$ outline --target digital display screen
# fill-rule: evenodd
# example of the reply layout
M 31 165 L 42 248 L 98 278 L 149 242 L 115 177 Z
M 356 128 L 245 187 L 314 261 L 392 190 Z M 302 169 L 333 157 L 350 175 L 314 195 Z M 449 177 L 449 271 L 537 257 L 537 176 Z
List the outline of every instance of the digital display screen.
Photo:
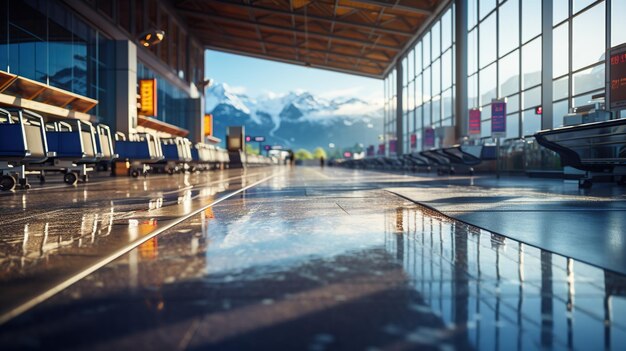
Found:
M 265 141 L 265 137 L 261 136 L 256 136 L 252 139 L 256 142 L 263 142 Z
M 610 76 L 610 90 L 609 99 L 610 109 L 621 108 L 626 107 L 626 44 L 611 50 L 610 59 L 609 78 Z

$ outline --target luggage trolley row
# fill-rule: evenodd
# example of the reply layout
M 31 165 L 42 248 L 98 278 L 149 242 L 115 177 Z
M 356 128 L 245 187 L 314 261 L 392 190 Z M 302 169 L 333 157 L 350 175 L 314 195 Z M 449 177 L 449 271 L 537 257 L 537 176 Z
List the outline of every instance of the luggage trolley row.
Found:
M 80 180 L 87 183 L 90 172 L 99 169 L 108 169 L 112 164 L 125 163 L 127 173 L 131 176 L 147 175 L 150 170 L 171 174 L 178 172 L 223 168 L 229 163 L 228 152 L 212 145 L 202 144 L 192 145 L 188 139 L 179 137 L 169 138 L 162 138 L 150 133 L 138 133 L 127 136 L 119 132 L 112 136 L 109 126 L 101 124 L 95 126 L 89 122 L 73 119 L 45 122 L 42 116 L 28 110 L 7 108 L 0 111 L 0 190 L 12 190 L 18 186 L 22 189 L 31 188 L 26 175 L 38 175 L 40 182 L 45 182 L 47 174 L 51 172 L 62 172 L 64 182 L 73 186 Z
M 388 157 L 384 156 L 372 157 L 356 160 L 348 160 L 340 164 L 349 168 L 394 170 L 398 171 L 427 172 L 436 171 L 438 175 L 442 175 L 447 174 L 452 175 L 462 173 L 473 175 L 475 171 L 474 167 L 480 164 L 484 161 L 495 160 L 496 154 L 496 145 L 456 145 L 454 146 L 428 150 L 406 154 L 396 157 Z

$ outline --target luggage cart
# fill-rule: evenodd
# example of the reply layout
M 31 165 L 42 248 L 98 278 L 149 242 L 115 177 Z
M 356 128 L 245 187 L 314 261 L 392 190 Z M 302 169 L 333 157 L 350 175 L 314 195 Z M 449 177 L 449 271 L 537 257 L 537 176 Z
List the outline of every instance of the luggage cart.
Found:
M 439 175 L 449 174 L 452 175 L 456 172 L 448 157 L 445 155 L 441 149 L 432 149 L 430 150 L 425 150 L 420 152 L 419 155 L 427 159 L 429 163 L 436 167 L 438 176 Z
M 421 171 L 430 172 L 432 168 L 431 169 L 431 164 L 428 159 L 422 156 L 417 153 L 411 153 L 404 156 L 409 159 L 414 163 L 415 167 L 414 171 Z
M 613 120 L 570 126 L 536 132 L 534 136 L 537 142 L 541 145 L 556 152 L 560 155 L 562 165 L 572 167 L 584 171 L 583 177 L 579 181 L 579 188 L 591 188 L 593 176 L 605 175 L 620 176 L 620 184 L 626 183 L 626 119 Z
M 184 172 L 188 167 L 188 163 L 192 161 L 191 150 L 191 143 L 188 139 L 180 137 L 176 137 L 172 138 L 160 138 L 162 151 L 164 158 L 153 167 L 156 172 L 163 172 L 171 175 L 180 172 Z
M 130 134 L 128 140 L 123 133 L 118 132 L 115 136 L 115 149 L 118 155 L 118 160 L 126 160 L 128 163 L 129 175 L 133 177 L 137 177 L 141 175 L 147 176 L 152 164 L 159 162 L 164 159 L 162 151 L 161 144 L 159 137 L 150 133 L 146 133 Z
M 13 109 L 0 109 L 0 190 L 5 191 L 13 190 L 18 183 L 21 189 L 29 189 L 30 185 L 27 180 L 26 175 L 26 167 L 38 163 L 45 162 L 47 158 L 55 156 L 54 152 L 49 151 L 45 131 L 45 126 L 42 116 L 27 110 Z
M 114 153 L 114 141 L 111 135 L 109 126 L 102 124 L 96 125 L 96 146 L 98 155 L 99 155 L 97 169 L 105 171 L 109 169 L 110 164 L 113 160 L 118 158 L 118 155 Z
M 216 147 L 216 165 L 218 169 L 222 169 L 226 168 L 229 164 L 230 160 L 230 156 L 226 150 L 218 147 Z
M 85 121 L 74 119 L 69 119 L 62 121 L 50 122 L 46 124 L 46 137 L 48 145 L 50 151 L 55 152 L 55 156 L 47 159 L 44 163 L 33 165 L 29 165 L 26 169 L 30 172 L 39 172 L 40 182 L 45 182 L 46 172 L 58 172 L 62 173 L 64 182 L 69 185 L 74 185 L 78 182 L 79 178 L 84 182 L 88 182 L 88 173 L 93 171 L 94 169 L 91 165 L 95 164 L 100 156 L 97 151 L 96 140 L 96 131 L 92 124 Z
M 211 169 L 212 153 L 211 149 L 208 144 L 200 143 L 196 143 L 192 149 L 191 147 L 191 158 L 192 158 L 190 171 L 193 172 L 197 170 L 202 171 Z
M 476 166 L 482 162 L 481 156 L 483 147 L 482 145 L 455 145 L 441 149 L 441 153 L 447 157 L 450 163 L 454 168 L 454 173 L 456 173 L 459 168 L 464 169 L 471 175 L 474 175 L 474 166 Z

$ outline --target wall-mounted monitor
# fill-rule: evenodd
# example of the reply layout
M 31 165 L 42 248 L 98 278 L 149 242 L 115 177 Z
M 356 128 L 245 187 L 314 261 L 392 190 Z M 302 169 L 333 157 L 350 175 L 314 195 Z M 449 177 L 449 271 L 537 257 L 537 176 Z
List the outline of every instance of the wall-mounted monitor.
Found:
M 626 44 L 623 44 L 610 49 L 609 60 L 609 84 L 608 105 L 610 110 L 615 110 L 626 109 Z

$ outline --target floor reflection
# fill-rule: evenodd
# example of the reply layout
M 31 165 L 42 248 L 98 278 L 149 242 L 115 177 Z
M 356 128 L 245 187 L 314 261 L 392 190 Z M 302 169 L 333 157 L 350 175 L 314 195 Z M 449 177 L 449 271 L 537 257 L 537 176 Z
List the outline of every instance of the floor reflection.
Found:
M 592 349 L 594 345 L 603 345 L 607 349 L 618 349 L 626 340 L 626 280 L 624 276 L 542 250 L 510 239 L 456 222 L 421 208 L 399 208 L 386 214 L 386 247 L 402 264 L 414 287 L 424 298 L 427 303 L 451 330 L 457 330 L 459 338 L 466 338 L 471 346 L 480 349 L 498 349 L 559 348 Z
M 0 344 L 17 349 L 138 349 L 221 350 L 270 349 L 298 350 L 349 349 L 383 350 L 402 349 L 520 350 L 533 349 L 620 349 L 626 340 L 626 279 L 620 275 L 455 221 L 378 189 L 315 186 L 305 173 L 302 180 L 279 179 L 226 200 L 155 237 L 51 299 L 0 328 Z M 103 213 L 85 218 L 81 228 L 83 245 L 106 233 L 106 217 Z M 139 236 L 161 222 L 148 215 L 136 220 L 128 233 Z M 196 194 L 183 191 L 174 200 L 183 206 Z M 151 196 L 152 211 L 160 211 L 159 201 Z M 29 225 L 27 242 L 38 248 L 30 238 L 35 228 Z

